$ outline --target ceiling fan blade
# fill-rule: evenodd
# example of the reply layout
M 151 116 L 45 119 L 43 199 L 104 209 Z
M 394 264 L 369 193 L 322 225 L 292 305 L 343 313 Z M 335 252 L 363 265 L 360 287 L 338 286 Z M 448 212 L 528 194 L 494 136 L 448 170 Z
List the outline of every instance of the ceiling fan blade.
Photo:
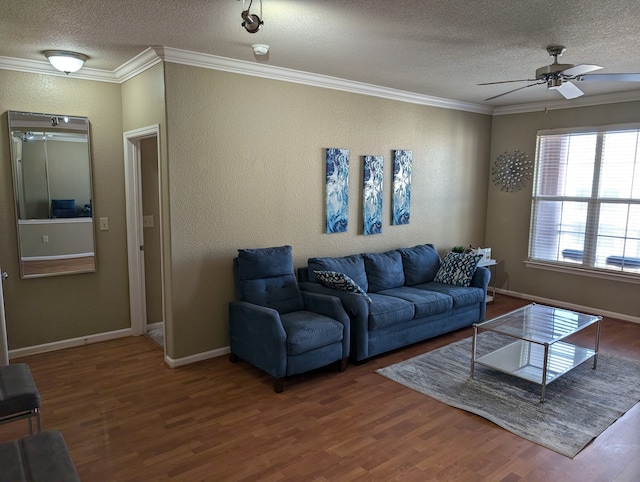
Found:
M 640 73 L 612 73 L 608 74 L 597 74 L 581 75 L 575 80 L 582 81 L 603 81 L 607 82 L 612 81 L 640 82 Z
M 573 99 L 585 95 L 582 91 L 572 83 L 568 81 L 564 81 L 561 85 L 557 86 L 552 86 L 548 88 L 551 90 L 556 90 L 563 96 L 567 99 Z
M 539 79 L 521 79 L 517 80 L 513 80 L 501 81 L 494 82 L 480 83 L 476 85 L 492 85 L 505 83 L 522 82 L 534 82 Z
M 530 87 L 542 84 L 546 82 L 542 81 L 544 82 L 538 82 L 520 87 L 489 98 L 485 99 L 485 101 L 487 101 L 495 99 L 514 92 Z
M 602 67 L 597 65 L 583 64 L 579 64 L 581 65 L 576 65 L 565 70 L 561 72 L 562 75 L 567 76 L 576 76 L 588 73 L 597 70 L 602 69 Z

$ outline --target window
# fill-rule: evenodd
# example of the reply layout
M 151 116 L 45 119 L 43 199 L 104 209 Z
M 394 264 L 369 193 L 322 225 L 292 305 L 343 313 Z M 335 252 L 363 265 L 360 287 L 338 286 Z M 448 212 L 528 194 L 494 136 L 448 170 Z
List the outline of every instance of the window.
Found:
M 540 131 L 537 136 L 536 163 L 532 200 L 531 226 L 529 244 L 529 260 L 595 270 L 614 271 L 640 278 L 640 126 L 611 126 L 585 130 L 561 131 Z

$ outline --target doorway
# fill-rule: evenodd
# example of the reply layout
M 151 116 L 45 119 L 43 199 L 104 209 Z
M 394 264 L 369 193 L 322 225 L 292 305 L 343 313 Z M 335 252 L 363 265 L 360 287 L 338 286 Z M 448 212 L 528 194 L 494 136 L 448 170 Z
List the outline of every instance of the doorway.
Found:
M 165 323 L 162 245 L 162 213 L 160 171 L 159 125 L 124 132 L 126 205 L 131 327 L 134 335 L 147 335 L 165 350 Z

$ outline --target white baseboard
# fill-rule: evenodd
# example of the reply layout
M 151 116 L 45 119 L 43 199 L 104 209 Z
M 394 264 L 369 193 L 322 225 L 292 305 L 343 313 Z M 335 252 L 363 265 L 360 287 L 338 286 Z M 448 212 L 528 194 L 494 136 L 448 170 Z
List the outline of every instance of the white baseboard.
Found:
M 147 324 L 146 327 L 147 327 L 147 331 L 155 329 L 163 328 L 164 324 L 163 322 L 157 322 L 155 323 Z
M 24 356 L 31 355 L 53 351 L 95 343 L 123 337 L 132 336 L 132 331 L 130 327 L 125 329 L 119 330 L 76 338 L 64 340 L 38 345 L 10 350 L 9 355 L 10 359 Z
M 566 302 L 558 300 L 530 295 L 503 289 L 497 289 L 496 292 L 502 294 L 518 298 L 525 299 L 545 304 L 573 310 L 586 313 L 609 317 L 636 323 L 640 323 L 640 317 L 623 314 L 586 306 Z
M 9 357 L 14 358 L 90 344 L 133 335 L 131 328 L 120 330 L 39 345 L 16 349 L 9 351 Z M 619 319 L 636 323 L 640 323 L 640 317 L 633 316 L 566 302 L 526 294 L 503 289 L 496 289 L 497 293 L 518 298 L 588 313 Z M 225 355 L 230 353 L 230 346 L 224 347 L 176 359 L 166 355 L 164 359 L 167 366 L 171 368 L 175 368 L 197 362 Z M 161 325 L 161 322 L 153 325 Z
M 200 353 L 181 358 L 175 359 L 172 358 L 165 354 L 165 364 L 171 368 L 175 368 L 189 364 L 225 355 L 230 353 L 230 346 L 224 347 L 205 352 Z

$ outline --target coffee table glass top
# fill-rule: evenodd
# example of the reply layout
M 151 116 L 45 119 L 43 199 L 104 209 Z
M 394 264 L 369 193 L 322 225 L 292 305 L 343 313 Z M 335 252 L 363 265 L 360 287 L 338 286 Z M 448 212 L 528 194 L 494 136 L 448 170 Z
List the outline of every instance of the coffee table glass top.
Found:
M 478 325 L 480 329 L 503 334 L 523 340 L 541 344 L 547 343 L 551 344 L 579 331 L 588 326 L 599 321 L 601 317 L 538 304 L 531 304 L 522 308 Z

